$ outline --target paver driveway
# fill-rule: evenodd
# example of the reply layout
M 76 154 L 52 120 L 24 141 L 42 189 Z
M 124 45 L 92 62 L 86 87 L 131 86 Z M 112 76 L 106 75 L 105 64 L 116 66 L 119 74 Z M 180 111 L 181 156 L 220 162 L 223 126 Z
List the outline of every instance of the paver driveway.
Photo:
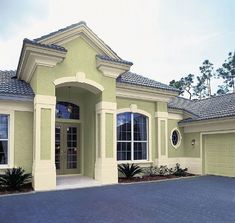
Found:
M 19 195 L 4 197 L 0 197 L 0 223 L 18 222 L 35 223 L 40 222 L 45 223 L 49 222 L 58 223 L 62 222 L 93 223 L 110 223 L 114 222 L 127 223 L 168 222 L 177 222 L 181 223 L 185 222 L 189 223 L 198 222 L 202 223 L 209 222 L 215 223 L 218 222 L 224 223 L 229 222 L 235 222 L 235 179 L 223 177 L 206 176 L 201 177 L 163 182 L 123 185 L 106 186 L 102 187 L 78 189 L 64 191 L 44 192 L 25 195 Z

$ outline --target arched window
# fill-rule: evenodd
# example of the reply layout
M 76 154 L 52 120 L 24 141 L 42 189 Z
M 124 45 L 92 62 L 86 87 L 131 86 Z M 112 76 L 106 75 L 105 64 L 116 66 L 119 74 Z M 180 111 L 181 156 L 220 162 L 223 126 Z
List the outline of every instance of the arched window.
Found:
M 126 113 L 121 113 L 117 115 L 117 160 L 147 160 L 148 148 L 148 131 L 147 133 L 148 125 L 148 118 L 144 115 L 138 113 L 124 112 Z
M 80 111 L 79 106 L 76 105 L 72 103 L 66 102 L 57 102 L 56 107 L 56 118 L 65 119 L 75 119 L 79 120 L 80 118 Z

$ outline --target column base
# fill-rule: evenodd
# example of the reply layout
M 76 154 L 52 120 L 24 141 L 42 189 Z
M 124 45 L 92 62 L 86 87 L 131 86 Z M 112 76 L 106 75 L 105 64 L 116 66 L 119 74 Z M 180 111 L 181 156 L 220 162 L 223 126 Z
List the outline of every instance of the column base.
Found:
M 108 158 L 104 159 L 97 159 L 95 165 L 95 179 L 103 184 L 113 184 L 118 183 L 118 175 L 117 162 L 113 159 Z
M 37 161 L 37 163 L 34 162 L 33 165 L 33 169 L 32 174 L 33 176 L 32 181 L 32 185 L 35 191 L 53 190 L 56 189 L 56 173 L 55 164 L 50 161 Z

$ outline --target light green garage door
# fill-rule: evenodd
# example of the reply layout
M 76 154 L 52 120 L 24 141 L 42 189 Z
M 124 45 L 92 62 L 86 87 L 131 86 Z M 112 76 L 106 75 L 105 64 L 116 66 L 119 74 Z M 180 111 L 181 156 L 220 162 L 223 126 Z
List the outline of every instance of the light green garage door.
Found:
M 235 135 L 234 133 L 230 133 L 228 134 L 220 134 L 206 135 L 205 138 L 205 173 L 208 174 L 218 175 L 225 176 L 235 176 Z

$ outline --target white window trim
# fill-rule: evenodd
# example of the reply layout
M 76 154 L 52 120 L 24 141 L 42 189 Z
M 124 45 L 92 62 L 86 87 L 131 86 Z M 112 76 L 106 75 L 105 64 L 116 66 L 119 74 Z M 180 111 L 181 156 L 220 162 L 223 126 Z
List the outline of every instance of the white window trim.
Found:
M 148 121 L 147 122 L 147 143 L 146 148 L 147 150 L 146 159 L 140 160 L 134 160 L 133 146 L 132 144 L 132 149 L 131 160 L 117 160 L 117 162 L 118 164 L 123 163 L 145 163 L 152 160 L 152 138 L 151 129 L 152 131 L 151 124 L 151 115 L 147 112 L 143 110 L 137 108 L 137 106 L 133 106 L 131 104 L 130 108 L 125 108 L 117 110 L 117 114 L 115 115 L 118 115 L 122 113 L 128 112 L 133 113 L 138 113 L 147 117 Z M 131 140 L 131 143 L 134 143 L 134 140 Z M 133 135 L 133 130 L 132 133 Z M 117 154 L 117 149 L 116 151 Z M 132 108 L 134 107 L 134 109 Z M 116 147 L 117 148 L 117 144 Z M 117 126 L 116 127 L 117 129 Z M 133 136 L 132 137 L 133 139 Z M 118 143 L 118 140 L 117 141 Z M 128 141 L 129 143 L 129 140 Z
M 173 128 L 175 129 L 172 129 L 170 137 L 170 140 L 172 147 L 176 149 L 179 148 L 180 144 L 181 146 L 182 136 L 180 130 L 177 128 Z M 176 145 L 173 144 L 172 139 L 172 135 L 174 131 L 177 131 L 179 138 L 178 136 L 178 141 Z
M 14 164 L 14 119 L 15 121 L 14 111 L 9 110 L 5 110 L 1 109 L 0 114 L 1 115 L 8 115 L 9 119 L 8 117 L 8 163 L 6 164 L 0 164 L 0 169 L 2 169 L 13 168 Z

